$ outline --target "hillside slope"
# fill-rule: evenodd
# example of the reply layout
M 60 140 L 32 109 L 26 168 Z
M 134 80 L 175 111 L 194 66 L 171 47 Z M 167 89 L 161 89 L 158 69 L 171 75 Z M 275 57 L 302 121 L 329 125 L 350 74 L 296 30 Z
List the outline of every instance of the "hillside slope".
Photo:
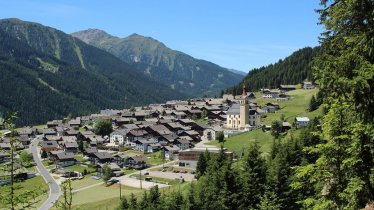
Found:
M 122 108 L 134 105 L 162 102 L 172 99 L 188 98 L 187 96 L 177 92 L 137 72 L 130 66 L 109 53 L 86 44 L 78 39 L 52 28 L 43 26 L 39 24 L 27 22 L 16 19 L 2 19 L 0 23 L 0 84 L 1 88 L 0 95 L 0 113 L 5 113 L 11 111 L 19 111 L 18 125 L 42 123 L 53 118 L 61 118 L 67 116 L 70 112 L 74 115 L 80 115 L 106 108 Z
M 272 64 L 260 68 L 256 68 L 250 71 L 246 77 L 238 84 L 230 88 L 225 91 L 227 93 L 231 93 L 238 94 L 241 92 L 243 83 L 245 84 L 247 88 L 251 91 L 256 91 L 262 88 L 276 88 L 283 84 L 297 84 L 302 82 L 306 79 L 310 81 L 313 79 L 312 72 L 312 68 L 311 63 L 314 57 L 319 53 L 320 49 L 319 47 L 312 48 L 310 47 L 306 47 L 295 52 L 283 60 L 280 60 L 274 64 Z
M 142 36 L 137 34 L 133 34 L 125 38 L 120 38 L 112 36 L 103 31 L 96 29 L 85 30 L 71 34 L 87 43 L 107 51 L 124 61 L 131 64 L 148 76 L 174 89 L 194 96 L 211 95 L 216 95 L 221 90 L 232 86 L 243 80 L 243 75 L 235 73 L 208 61 L 196 59 L 184 53 L 170 49 L 162 43 L 152 38 Z

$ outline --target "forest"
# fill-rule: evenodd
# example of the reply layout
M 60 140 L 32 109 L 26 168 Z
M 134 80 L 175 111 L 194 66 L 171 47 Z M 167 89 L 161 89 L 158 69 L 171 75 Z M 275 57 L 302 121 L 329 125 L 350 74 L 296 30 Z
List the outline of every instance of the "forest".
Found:
M 293 85 L 298 84 L 306 80 L 310 81 L 314 81 L 313 73 L 312 68 L 313 62 L 312 64 L 313 59 L 317 56 L 320 51 L 320 47 L 306 47 L 295 52 L 283 60 L 279 60 L 278 62 L 263 67 L 252 69 L 244 79 L 238 84 L 232 87 L 225 90 L 225 93 L 237 95 L 240 94 L 243 85 L 244 83 L 249 91 L 257 91 L 263 88 L 278 88 L 282 84 L 289 84 Z

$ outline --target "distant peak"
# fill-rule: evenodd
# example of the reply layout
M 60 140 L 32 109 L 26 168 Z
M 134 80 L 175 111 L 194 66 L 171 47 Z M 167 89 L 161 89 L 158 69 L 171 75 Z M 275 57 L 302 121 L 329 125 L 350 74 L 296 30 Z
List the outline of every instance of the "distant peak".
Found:
M 134 33 L 130 35 L 126 38 L 124 39 L 135 39 L 148 40 L 154 42 L 161 43 L 161 42 L 151 37 L 145 36 L 135 33 Z
M 138 37 L 147 38 L 143 36 L 136 33 L 134 33 L 128 36 L 129 37 Z
M 4 21 L 15 22 L 25 22 L 20 19 L 16 18 L 3 18 L 5 19 L 0 19 L 0 21 Z
M 110 36 L 108 33 L 103 30 L 94 28 L 91 28 L 84 30 L 73 33 L 74 34 L 79 34 L 77 33 L 86 34 L 104 34 Z

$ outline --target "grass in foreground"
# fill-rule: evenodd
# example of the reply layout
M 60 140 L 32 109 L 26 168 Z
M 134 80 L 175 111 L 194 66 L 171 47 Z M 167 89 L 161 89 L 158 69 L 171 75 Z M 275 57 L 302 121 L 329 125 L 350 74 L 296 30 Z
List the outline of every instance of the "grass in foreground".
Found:
M 73 201 L 73 209 L 88 210 L 93 210 L 91 209 L 100 210 L 115 209 L 119 204 L 119 188 L 117 184 L 107 187 L 102 188 L 101 194 L 105 194 L 107 193 L 106 189 L 113 190 L 117 193 L 113 195 L 111 191 L 110 193 L 111 197 L 102 198 L 98 197 L 88 197 L 85 203 L 78 204 L 74 199 L 77 197 L 74 193 Z M 160 189 L 160 193 L 171 193 L 176 191 L 180 189 L 182 193 L 186 193 L 189 183 L 184 183 Z M 131 188 L 126 186 L 122 186 L 122 195 L 124 195 L 128 198 L 131 193 L 134 193 L 139 200 L 143 193 L 141 192 L 145 191 L 137 188 Z M 86 197 L 79 195 L 78 199 L 82 199 Z M 89 192 L 90 195 L 97 196 Z M 101 189 L 100 187 L 95 189 Z M 82 191 L 83 194 L 86 191 Z M 94 189 L 96 188 L 91 188 Z
M 29 192 L 27 191 L 32 191 L 36 193 L 36 198 L 35 200 L 36 202 L 34 206 L 35 208 L 39 206 L 47 199 L 47 195 L 49 190 L 48 186 L 45 182 L 43 178 L 41 176 L 37 176 L 30 179 L 28 179 L 24 181 L 15 183 L 16 188 L 15 195 L 19 195 Z M 0 195 L 5 192 L 5 190 L 7 186 L 4 186 L 0 187 Z M 3 206 L 2 205 L 2 201 L 0 201 L 0 206 Z

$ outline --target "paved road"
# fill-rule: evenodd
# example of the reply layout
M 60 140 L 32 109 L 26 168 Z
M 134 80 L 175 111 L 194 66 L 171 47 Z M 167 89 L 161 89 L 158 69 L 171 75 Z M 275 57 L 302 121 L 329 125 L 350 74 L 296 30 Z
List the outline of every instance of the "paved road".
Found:
M 50 190 L 48 199 L 38 208 L 41 210 L 49 210 L 58 199 L 61 194 L 60 188 L 56 182 L 44 166 L 41 161 L 37 147 L 39 140 L 37 136 L 32 142 L 30 146 L 30 149 L 33 155 L 34 160 L 36 164 L 38 170 L 40 174 L 41 174 L 48 185 Z

